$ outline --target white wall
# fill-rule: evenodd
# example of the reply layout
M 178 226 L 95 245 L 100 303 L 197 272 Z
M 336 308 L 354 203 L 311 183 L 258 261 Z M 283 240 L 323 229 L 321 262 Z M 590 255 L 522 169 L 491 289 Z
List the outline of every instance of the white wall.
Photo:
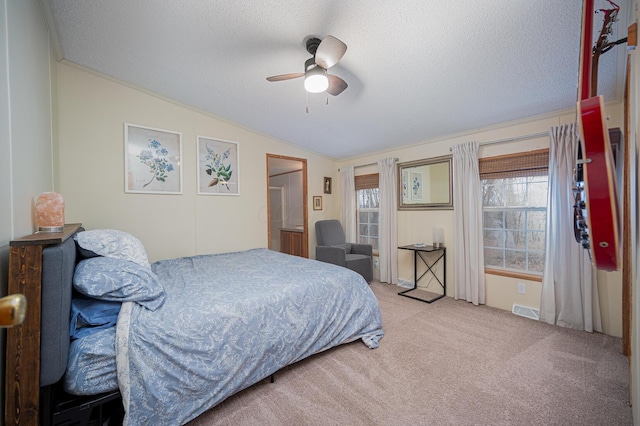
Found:
M 10 110 L 8 76 L 9 72 L 9 63 L 4 61 L 7 57 L 8 45 L 6 0 L 1 0 L 0 5 L 0 58 L 4 58 L 0 69 L 0 182 L 3 182 L 0 186 L 0 283 L 2 295 L 6 294 L 9 242 L 13 237 L 12 210 L 11 165 Z
M 59 190 L 66 199 L 67 222 L 83 223 L 87 229 L 114 228 L 132 233 L 144 242 L 151 261 L 203 253 L 216 253 L 268 246 L 266 153 L 308 159 L 308 204 L 313 196 L 322 194 L 323 176 L 332 176 L 338 172 L 333 161 L 188 107 L 126 85 L 69 63 L 61 62 L 58 66 L 58 120 L 59 142 L 57 174 L 60 184 Z M 124 122 L 182 133 L 183 155 L 182 161 L 184 190 L 182 195 L 124 193 Z M 196 134 L 238 142 L 240 155 L 240 196 L 209 196 L 196 194 Z M 338 198 L 324 197 L 325 208 L 322 212 L 309 209 L 309 253 L 312 258 L 315 252 L 315 236 L 313 225 L 317 219 L 331 218 L 337 207 Z
M 0 295 L 6 295 L 7 289 L 9 241 L 30 234 L 34 231 L 32 207 L 40 193 L 54 190 L 52 165 L 53 157 L 52 151 L 53 137 L 52 101 L 56 92 L 51 82 L 55 80 L 55 73 L 51 66 L 53 58 L 50 46 L 50 38 L 38 0 L 0 0 Z M 4 365 L 4 338 L 0 338 L 0 365 Z M 1 387 L 0 412 L 4 412 L 4 385 Z M 4 378 L 4 368 L 1 368 L 0 376 Z
M 403 162 L 435 157 L 451 154 L 450 147 L 459 143 L 475 140 L 481 142 L 499 140 L 548 131 L 550 127 L 575 122 L 575 111 L 566 111 L 478 130 L 468 134 L 452 136 L 445 139 L 424 142 L 413 146 L 366 155 L 339 162 L 339 166 L 375 163 L 381 158 L 394 157 Z M 436 211 L 398 211 L 398 245 L 405 245 L 420 241 L 428 244 L 432 242 L 432 229 L 437 226 L 444 229 L 445 246 L 447 247 L 447 295 L 454 296 L 454 281 L 453 260 L 455 255 L 454 234 L 454 210 Z M 514 302 L 536 308 L 540 307 L 541 282 L 531 281 L 486 274 L 486 305 L 510 311 Z M 599 289 L 604 332 L 616 336 L 622 336 L 621 315 L 621 276 L 619 272 L 611 273 L 599 272 Z M 549 147 L 549 138 L 545 136 L 529 140 L 484 146 L 480 148 L 479 156 L 486 157 Z M 412 252 L 400 250 L 398 254 L 398 278 L 413 282 Z M 609 127 L 622 127 L 622 104 L 606 105 L 610 118 Z M 356 168 L 357 175 L 377 172 L 377 166 Z M 525 282 L 526 295 L 517 294 L 517 282 Z
M 640 123 L 639 119 L 640 109 L 640 53 L 637 48 L 629 53 L 631 67 L 629 95 L 630 114 L 629 112 L 631 134 L 629 135 L 631 146 L 635 147 L 635 152 L 632 158 L 631 177 L 634 186 L 631 191 L 632 219 L 632 238 L 635 242 L 632 246 L 633 264 L 632 289 L 631 352 L 631 362 L 630 375 L 633 416 L 635 425 L 640 426 L 640 276 L 639 272 L 640 266 L 640 231 L 638 222 L 640 209 L 640 199 L 637 194 L 640 187 L 640 173 L 639 166 L 640 162 L 638 156 L 640 152 Z M 628 24 L 639 21 L 640 15 L 639 9 L 640 0 L 636 0 L 628 2 L 634 6 L 635 13 L 630 13 L 631 17 Z
M 32 206 L 40 193 L 53 190 L 52 151 L 53 138 L 52 127 L 52 82 L 55 78 L 51 65 L 52 57 L 49 44 L 49 35 L 37 0 L 14 1 L 0 0 L 0 55 L 3 60 L 0 70 L 0 179 L 0 248 L 3 260 L 7 261 L 8 241 L 34 232 Z M 6 270 L 2 269 L 0 276 L 6 285 Z

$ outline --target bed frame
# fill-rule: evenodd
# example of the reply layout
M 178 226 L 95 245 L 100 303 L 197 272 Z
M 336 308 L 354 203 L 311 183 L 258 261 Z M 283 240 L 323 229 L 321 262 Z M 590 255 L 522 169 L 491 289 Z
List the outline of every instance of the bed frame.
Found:
M 77 397 L 65 394 L 60 383 L 66 369 L 70 342 L 69 331 L 73 273 L 77 262 L 77 250 L 72 236 L 82 229 L 80 224 L 67 224 L 60 233 L 36 233 L 10 242 L 8 293 L 22 293 L 27 298 L 27 311 L 23 325 L 7 329 L 5 389 L 5 425 L 87 425 L 90 421 L 102 425 L 107 419 L 107 415 L 123 411 L 119 391 L 88 397 Z M 118 413 L 115 418 L 111 418 L 109 424 L 119 424 Z

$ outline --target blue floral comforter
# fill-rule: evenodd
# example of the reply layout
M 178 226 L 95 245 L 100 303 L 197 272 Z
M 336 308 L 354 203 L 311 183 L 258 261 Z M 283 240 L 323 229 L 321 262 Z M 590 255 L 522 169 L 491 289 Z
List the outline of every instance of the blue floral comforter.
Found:
M 116 352 L 118 380 L 126 413 L 125 425 L 171 425 L 184 424 L 231 395 L 267 377 L 285 366 L 337 345 L 360 339 L 370 348 L 375 348 L 383 334 L 379 305 L 368 285 L 361 276 L 345 268 L 262 249 L 255 249 L 243 252 L 198 256 L 155 262 L 152 267 L 166 291 L 165 303 L 159 310 L 151 311 L 132 302 L 124 302 L 118 319 Z

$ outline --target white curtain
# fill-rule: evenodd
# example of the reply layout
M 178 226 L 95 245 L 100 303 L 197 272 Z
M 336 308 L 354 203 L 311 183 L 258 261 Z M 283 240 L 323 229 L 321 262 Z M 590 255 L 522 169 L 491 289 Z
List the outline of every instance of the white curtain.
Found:
M 393 284 L 398 284 L 397 273 L 397 211 L 396 207 L 397 197 L 397 187 L 395 179 L 395 158 L 387 158 L 379 161 L 378 160 L 379 176 L 379 265 L 380 281 Z
M 345 232 L 346 242 L 357 242 L 356 223 L 356 203 L 355 180 L 354 166 L 345 166 L 340 169 L 341 184 L 342 190 L 342 224 Z
M 596 280 L 597 276 L 589 259 L 588 252 L 575 241 L 574 232 L 573 206 L 575 202 L 573 192 L 573 169 L 576 163 L 579 141 L 574 124 L 550 128 L 549 187 L 547 209 L 545 267 L 543 276 L 540 319 L 548 323 L 588 331 L 602 331 Z
M 479 176 L 478 153 L 479 145 L 476 141 L 453 146 L 454 211 L 455 215 L 455 246 L 456 252 L 454 257 L 455 287 L 455 299 L 462 299 L 477 305 L 485 303 L 485 287 L 483 241 L 483 235 L 482 224 L 483 220 L 482 203 L 482 188 Z

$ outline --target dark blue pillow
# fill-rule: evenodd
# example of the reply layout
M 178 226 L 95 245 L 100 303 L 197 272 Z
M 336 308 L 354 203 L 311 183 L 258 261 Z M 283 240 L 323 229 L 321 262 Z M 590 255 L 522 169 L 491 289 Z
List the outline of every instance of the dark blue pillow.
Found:
M 77 339 L 91 334 L 103 329 L 111 327 L 116 325 L 118 316 L 121 306 L 121 302 L 106 301 L 94 299 L 74 298 L 71 305 L 70 335 L 72 339 Z

